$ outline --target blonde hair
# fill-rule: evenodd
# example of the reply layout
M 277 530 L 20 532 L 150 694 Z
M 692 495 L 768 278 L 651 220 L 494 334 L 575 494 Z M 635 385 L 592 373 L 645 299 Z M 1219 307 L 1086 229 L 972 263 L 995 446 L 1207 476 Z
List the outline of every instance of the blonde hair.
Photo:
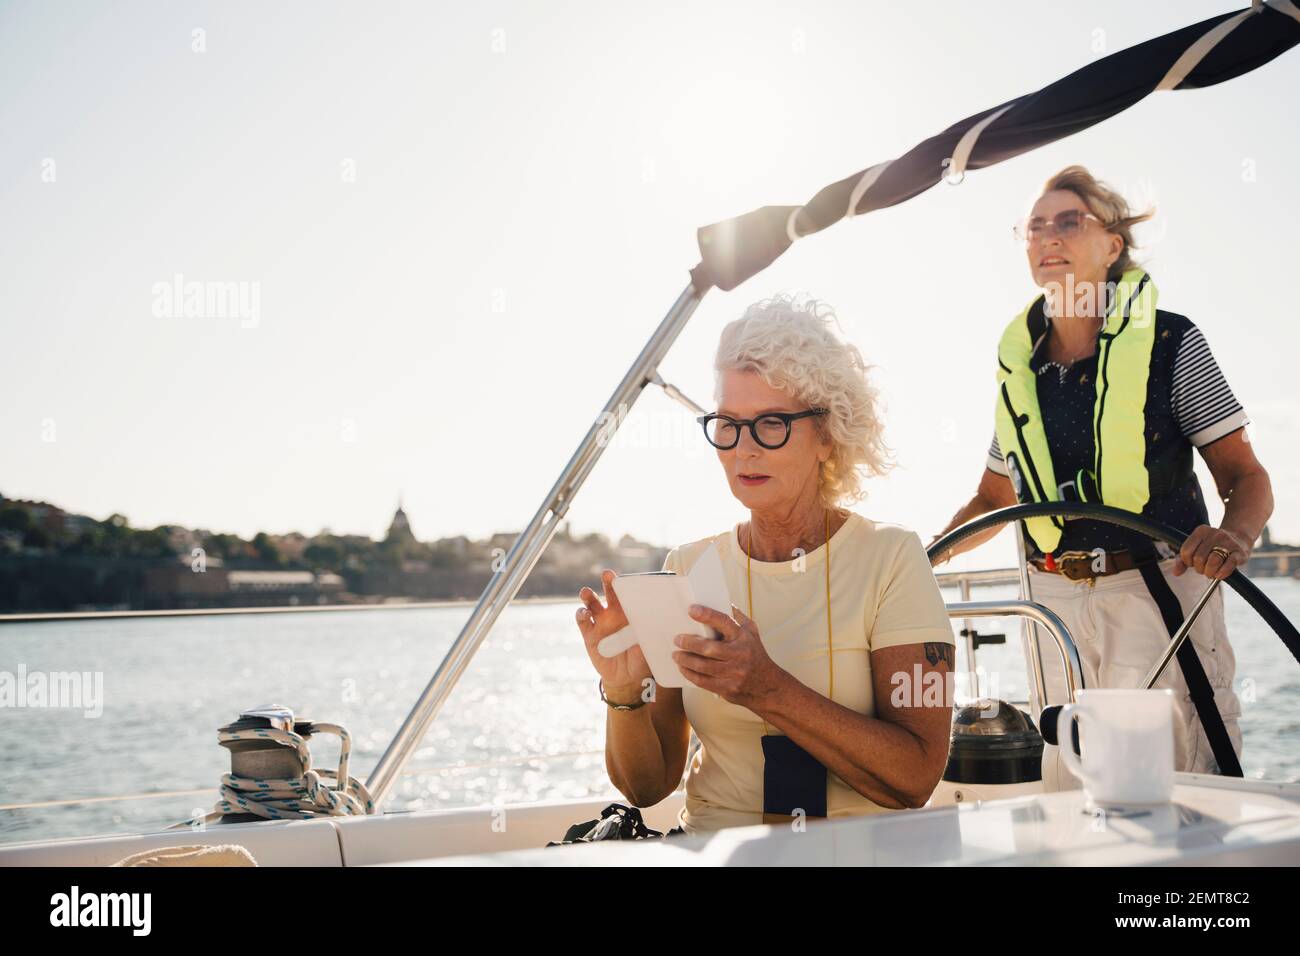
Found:
M 750 306 L 741 318 L 732 321 L 723 329 L 715 358 L 715 401 L 721 401 L 721 373 L 728 370 L 757 372 L 769 386 L 785 391 L 811 407 L 827 408 L 827 415 L 812 418 L 821 435 L 831 439 L 832 454 L 821 466 L 819 481 L 822 503 L 832 508 L 865 498 L 864 477 L 883 475 L 893 464 L 883 438 L 879 391 L 867 379 L 869 368 L 857 347 L 836 336 L 829 323 L 838 323 L 830 307 L 811 298 L 802 302 L 791 296 L 779 294 Z
M 1102 223 L 1107 230 L 1120 236 L 1124 244 L 1120 255 L 1108 270 L 1108 280 L 1115 281 L 1127 270 L 1139 267 L 1131 255 L 1131 250 L 1137 247 L 1133 241 L 1132 227 L 1151 218 L 1156 210 L 1152 207 L 1141 213 L 1135 213 L 1121 193 L 1096 178 L 1082 165 L 1071 165 L 1059 171 L 1044 184 L 1043 193 L 1058 190 L 1072 191 Z

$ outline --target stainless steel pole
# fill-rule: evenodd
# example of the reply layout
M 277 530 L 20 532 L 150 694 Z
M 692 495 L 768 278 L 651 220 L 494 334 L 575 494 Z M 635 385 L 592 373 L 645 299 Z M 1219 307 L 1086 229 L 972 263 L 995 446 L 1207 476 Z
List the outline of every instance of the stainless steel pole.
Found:
M 1030 683 L 1031 711 L 1036 714 L 1040 713 L 1048 704 L 1037 625 L 1033 620 L 1027 618 L 1022 621 L 1022 639 L 1025 658 L 1029 666 L 1028 678 Z M 1022 601 L 1033 601 L 1025 543 L 1019 522 L 1012 522 L 1012 529 L 1016 540 L 1020 582 L 1020 596 Z
M 968 618 L 964 620 L 964 639 L 966 650 L 968 677 L 972 697 L 977 698 L 981 696 L 978 679 L 974 623 L 972 619 Z M 967 603 L 971 602 L 971 585 L 968 578 L 962 578 L 960 585 L 960 596 L 962 602 Z
M 1146 689 L 1152 688 L 1189 634 L 1192 626 L 1220 583 L 1220 579 L 1213 579 L 1200 596 L 1180 627 L 1172 637 L 1161 657 L 1152 667 L 1141 686 Z
M 1055 612 L 1043 605 L 1027 600 L 1012 601 L 962 602 L 946 605 L 950 619 L 961 617 L 995 617 L 1018 616 L 1042 626 L 1053 640 L 1057 648 L 1062 664 L 1065 677 L 1067 703 L 1075 702 L 1077 691 L 1083 688 L 1083 671 L 1077 648 L 1065 624 Z
M 378 808 L 406 762 L 419 744 L 500 613 L 515 596 L 548 545 L 575 496 L 644 387 L 657 378 L 657 367 L 699 304 L 705 290 L 697 290 L 693 284 L 687 286 L 670 309 L 604 407 L 527 527 L 517 536 L 500 569 L 494 573 L 472 613 L 365 784 Z

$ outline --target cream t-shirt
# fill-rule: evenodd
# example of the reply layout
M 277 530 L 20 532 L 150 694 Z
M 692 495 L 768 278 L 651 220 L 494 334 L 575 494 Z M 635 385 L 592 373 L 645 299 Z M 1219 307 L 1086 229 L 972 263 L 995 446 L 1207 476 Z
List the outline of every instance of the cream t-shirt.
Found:
M 830 539 L 832 628 L 834 655 L 834 701 L 864 715 L 876 714 L 869 652 L 883 647 L 932 642 L 956 644 L 944 603 L 918 534 L 900 526 L 876 522 L 852 512 Z M 760 740 L 765 731 L 760 716 L 688 681 L 681 691 L 686 717 L 701 743 L 688 769 L 685 805 L 677 820 L 689 833 L 762 823 L 763 759 Z M 810 688 L 828 697 L 825 544 L 797 560 L 781 562 L 752 561 L 753 613 L 763 644 L 774 662 Z M 719 549 L 732 601 L 747 612 L 746 559 L 734 526 L 730 531 L 674 548 L 666 557 L 663 569 L 686 574 L 708 547 Z M 834 774 L 828 772 L 827 811 L 830 818 L 888 811 L 854 790 Z

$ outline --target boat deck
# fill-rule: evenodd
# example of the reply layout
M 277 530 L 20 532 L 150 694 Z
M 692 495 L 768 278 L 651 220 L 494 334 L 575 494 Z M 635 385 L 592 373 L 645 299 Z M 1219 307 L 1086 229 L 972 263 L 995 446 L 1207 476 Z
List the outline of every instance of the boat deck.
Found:
M 401 865 L 617 866 L 826 865 L 852 866 L 943 865 L 1157 866 L 1172 865 L 1300 865 L 1300 785 L 1180 773 L 1171 803 L 1138 810 L 1131 815 L 1102 814 L 1088 807 L 1083 790 L 1073 790 L 909 812 L 812 823 L 799 833 L 784 826 L 751 826 L 664 840 L 602 843 L 413 861 Z

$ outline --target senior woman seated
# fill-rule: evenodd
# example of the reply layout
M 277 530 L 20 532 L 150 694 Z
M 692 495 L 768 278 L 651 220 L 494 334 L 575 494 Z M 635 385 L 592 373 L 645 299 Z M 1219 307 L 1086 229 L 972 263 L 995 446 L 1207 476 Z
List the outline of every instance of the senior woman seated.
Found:
M 717 412 L 700 418 L 732 494 L 749 513 L 749 521 L 670 551 L 663 569 L 685 574 L 709 547 L 719 550 L 733 606 L 700 610 L 691 615 L 720 632 L 721 640 L 679 634 L 674 658 L 688 682 L 683 688 L 656 687 L 639 646 L 608 659 L 596 649 L 599 641 L 627 625 L 612 570 L 603 570 L 604 601 L 590 588 L 581 589 L 577 621 L 607 704 L 606 764 L 613 784 L 636 806 L 652 806 L 676 790 L 685 768 L 691 729 L 701 741 L 687 775 L 685 806 L 671 835 L 762 823 L 867 814 L 924 805 L 945 769 L 950 735 L 955 640 L 921 540 L 914 531 L 861 516 L 845 506 L 862 499 L 862 477 L 887 470 L 877 396 L 858 348 L 835 337 L 826 308 L 781 297 L 755 304 L 723 330 L 715 361 Z

